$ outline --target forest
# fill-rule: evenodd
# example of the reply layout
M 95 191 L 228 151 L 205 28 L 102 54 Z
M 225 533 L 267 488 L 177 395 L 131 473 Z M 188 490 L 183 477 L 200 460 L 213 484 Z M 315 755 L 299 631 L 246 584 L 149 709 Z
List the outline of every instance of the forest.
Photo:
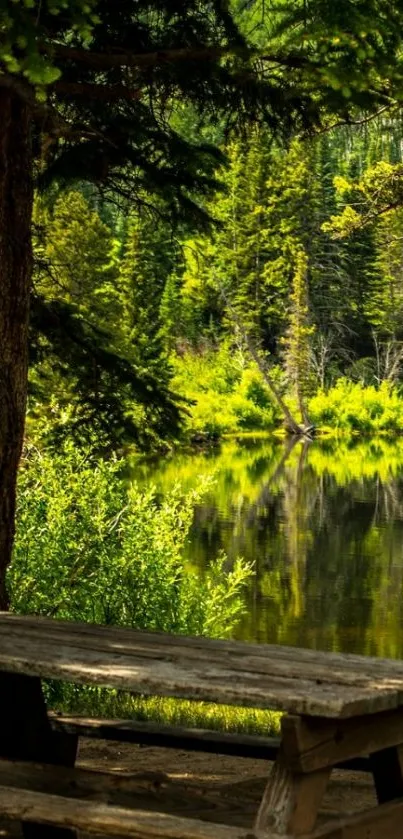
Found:
M 400 642 L 374 641 L 379 614 L 365 607 L 359 617 L 361 636 L 352 642 L 341 632 L 350 584 L 343 587 L 340 609 L 321 608 L 322 635 L 309 636 L 301 601 L 311 596 L 305 570 L 312 561 L 324 586 L 326 577 L 320 561 L 323 533 L 334 526 L 340 496 L 348 509 L 342 527 L 349 551 L 356 537 L 348 535 L 350 500 L 355 516 L 357 496 L 367 510 L 363 553 L 373 564 L 366 575 L 358 563 L 346 570 L 333 546 L 330 553 L 335 580 L 349 579 L 364 603 L 370 584 L 390 606 L 382 562 L 395 538 L 384 541 L 377 524 L 400 521 L 403 413 L 403 81 L 401 65 L 403 8 L 382 0 L 251 0 L 174 2 L 123 0 L 117 12 L 106 0 L 48 0 L 42 3 L 16 0 L 11 11 L 0 10 L 0 354 L 0 607 L 24 613 L 215 637 L 239 635 L 260 640 L 294 639 L 306 631 L 306 643 L 401 656 Z M 67 695 L 62 696 L 67 708 L 101 699 Z M 317 534 L 312 522 L 318 511 L 323 528 Z M 125 713 L 114 696 L 110 713 Z M 266 597 L 272 610 L 255 612 Z
M 217 190 L 203 209 L 215 221 L 208 231 L 191 236 L 183 223 L 175 228 L 154 209 L 123 214 L 84 187 L 37 199 L 35 210 L 35 256 L 34 343 L 28 423 L 29 436 L 50 439 L 65 435 L 110 448 L 131 442 L 140 450 L 213 440 L 231 432 L 272 431 L 285 426 L 312 425 L 318 434 L 400 434 L 403 420 L 400 383 L 403 359 L 403 214 L 397 193 L 402 161 L 401 116 L 392 113 L 357 127 L 341 127 L 309 140 L 293 139 L 286 148 L 277 146 L 263 128 L 221 147 L 227 163 L 216 170 Z M 74 363 L 66 364 L 65 335 L 41 333 L 41 307 L 44 303 L 54 315 L 56 329 L 65 306 L 71 319 L 70 350 Z M 148 394 L 147 379 L 158 394 L 159 404 Z

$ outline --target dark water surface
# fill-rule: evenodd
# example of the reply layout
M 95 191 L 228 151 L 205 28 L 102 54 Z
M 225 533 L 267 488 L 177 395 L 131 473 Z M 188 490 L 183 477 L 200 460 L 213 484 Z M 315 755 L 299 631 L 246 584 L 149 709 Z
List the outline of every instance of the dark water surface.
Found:
M 239 554 L 255 564 L 255 573 L 248 590 L 248 610 L 235 636 L 260 642 L 275 642 L 321 649 L 403 658 L 403 441 L 317 442 L 307 445 L 251 438 L 225 441 L 215 451 L 198 454 L 178 454 L 155 463 L 136 467 L 134 476 L 139 480 L 155 483 L 159 491 L 165 492 L 177 481 L 188 489 L 209 478 L 213 481 L 195 514 L 188 551 L 189 561 L 203 568 L 222 548 L 231 560 Z

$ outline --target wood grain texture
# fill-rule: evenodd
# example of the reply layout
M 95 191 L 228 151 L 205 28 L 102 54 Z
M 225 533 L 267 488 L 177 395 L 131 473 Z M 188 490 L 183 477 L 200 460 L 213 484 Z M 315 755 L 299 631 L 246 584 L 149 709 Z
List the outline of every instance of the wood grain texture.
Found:
M 266 789 L 258 812 L 254 827 L 257 833 L 268 834 L 272 832 L 277 835 L 298 837 L 308 834 L 314 829 L 318 813 L 330 776 L 330 769 L 326 769 L 306 775 L 290 772 L 284 764 L 281 748 L 278 758 L 272 769 Z
M 69 798 L 99 798 L 104 801 L 111 802 L 116 795 L 123 794 L 134 799 L 144 797 L 145 792 L 149 795 L 157 795 L 163 786 L 169 783 L 168 777 L 162 772 L 120 773 L 107 772 L 99 770 L 54 766 L 44 763 L 37 763 L 0 760 L 0 786 L 7 786 L 20 789 L 59 795 Z
M 352 816 L 341 819 L 337 823 L 332 822 L 311 834 L 305 839 L 402 839 L 403 833 L 403 800 L 399 800 Z
M 291 713 L 332 718 L 344 718 L 378 712 L 403 706 L 403 663 L 354 656 L 330 654 L 294 648 L 175 636 L 35 618 L 27 618 L 0 613 L 0 668 L 13 672 L 134 691 L 150 695 L 173 696 L 218 703 L 284 710 Z
M 353 757 L 375 753 L 390 747 L 398 746 L 403 743 L 403 708 L 376 714 L 335 721 L 312 717 L 283 716 L 282 720 L 283 750 L 287 766 L 295 771 L 308 772 L 346 762 Z
M 130 839 L 254 839 L 251 832 L 241 828 L 205 822 L 158 813 L 112 806 L 103 803 L 64 798 L 60 796 L 0 786 L 0 812 L 5 818 L 29 821 L 46 825 L 56 825 L 63 828 L 75 828 L 86 832 L 111 836 L 130 837 Z

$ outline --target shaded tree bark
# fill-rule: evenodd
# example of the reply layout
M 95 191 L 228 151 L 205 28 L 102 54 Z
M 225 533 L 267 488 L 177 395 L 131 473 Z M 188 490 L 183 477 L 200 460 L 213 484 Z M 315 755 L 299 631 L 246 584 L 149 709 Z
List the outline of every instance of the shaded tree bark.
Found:
M 31 228 L 33 191 L 30 113 L 29 106 L 11 92 L 0 88 L 0 608 L 7 608 L 8 603 L 5 578 L 7 566 L 10 562 L 13 544 L 17 471 L 23 443 L 27 388 L 29 303 L 32 269 Z

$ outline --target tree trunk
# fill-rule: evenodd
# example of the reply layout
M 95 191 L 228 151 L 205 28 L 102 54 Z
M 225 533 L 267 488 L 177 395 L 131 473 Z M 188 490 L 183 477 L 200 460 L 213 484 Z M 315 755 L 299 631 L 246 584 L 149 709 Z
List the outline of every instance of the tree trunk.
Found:
M 283 413 L 285 422 L 285 428 L 289 434 L 299 436 L 304 433 L 304 428 L 296 421 L 287 405 L 284 401 L 279 391 L 272 380 L 268 371 L 249 337 L 245 334 L 248 348 L 251 356 L 257 365 L 267 386 L 274 397 Z
M 14 535 L 15 504 L 17 471 L 23 443 L 27 387 L 29 302 L 32 269 L 31 224 L 33 195 L 30 114 L 28 106 L 11 93 L 0 88 L 0 608 L 5 609 L 8 605 L 5 580 L 6 570 L 11 558 Z

